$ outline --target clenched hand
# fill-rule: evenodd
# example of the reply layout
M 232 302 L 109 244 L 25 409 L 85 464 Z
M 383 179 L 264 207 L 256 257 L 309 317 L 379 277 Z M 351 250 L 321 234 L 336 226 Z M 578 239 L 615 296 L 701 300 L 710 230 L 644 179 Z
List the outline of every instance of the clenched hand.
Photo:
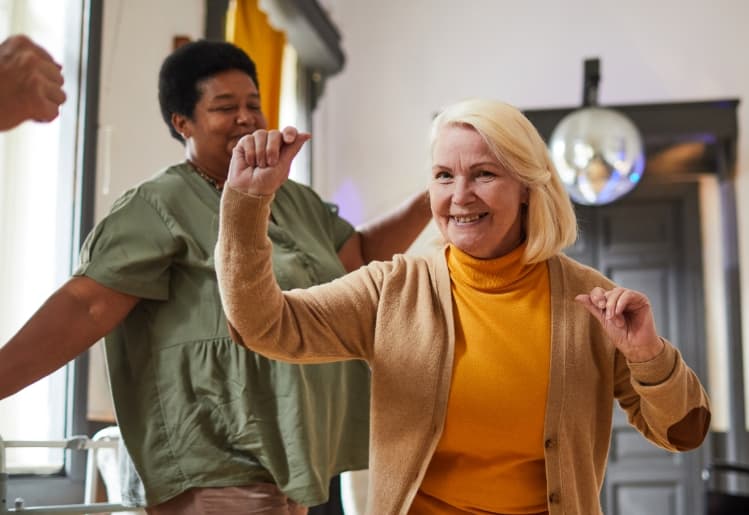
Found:
M 293 127 L 287 127 L 282 131 L 261 129 L 243 137 L 234 148 L 229 168 L 227 183 L 230 187 L 246 194 L 259 195 L 269 195 L 274 193 L 288 177 L 290 169 L 291 162 L 306 141 L 311 138 L 311 134 L 299 132 Z

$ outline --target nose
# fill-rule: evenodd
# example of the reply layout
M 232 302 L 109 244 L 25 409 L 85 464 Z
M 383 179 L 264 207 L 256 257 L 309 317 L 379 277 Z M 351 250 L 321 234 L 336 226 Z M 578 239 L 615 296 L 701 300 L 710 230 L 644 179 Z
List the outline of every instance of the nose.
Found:
M 453 189 L 451 201 L 456 205 L 467 205 L 475 200 L 475 193 L 473 190 L 473 185 L 471 181 L 462 177 L 457 177 L 453 184 Z
M 239 125 L 249 125 L 253 122 L 254 118 L 254 112 L 246 107 L 240 107 L 236 119 L 236 123 Z

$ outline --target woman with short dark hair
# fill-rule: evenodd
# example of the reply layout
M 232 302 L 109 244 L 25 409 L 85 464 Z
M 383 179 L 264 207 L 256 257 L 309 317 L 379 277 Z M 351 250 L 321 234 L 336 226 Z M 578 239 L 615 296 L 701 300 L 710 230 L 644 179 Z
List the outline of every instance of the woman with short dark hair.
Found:
M 142 479 L 145 498 L 128 500 L 146 504 L 149 514 L 234 514 L 297 515 L 327 500 L 329 480 L 342 471 L 367 468 L 369 370 L 362 362 L 304 366 L 284 364 L 265 358 L 232 343 L 220 302 L 213 257 L 217 236 L 219 203 L 233 148 L 240 138 L 267 126 L 262 112 L 254 63 L 242 50 L 228 43 L 200 41 L 182 46 L 165 59 L 159 75 L 159 98 L 162 114 L 172 135 L 185 145 L 185 159 L 124 193 L 86 239 L 74 277 L 61 287 L 0 352 L 0 399 L 60 367 L 104 336 L 114 404 L 123 440 L 137 472 L 127 477 Z M 269 237 L 274 241 L 273 269 L 284 288 L 305 287 L 331 280 L 375 258 L 382 259 L 407 248 L 430 218 L 423 194 L 414 197 L 392 215 L 357 231 L 339 216 L 308 187 L 289 181 L 279 192 L 270 215 Z

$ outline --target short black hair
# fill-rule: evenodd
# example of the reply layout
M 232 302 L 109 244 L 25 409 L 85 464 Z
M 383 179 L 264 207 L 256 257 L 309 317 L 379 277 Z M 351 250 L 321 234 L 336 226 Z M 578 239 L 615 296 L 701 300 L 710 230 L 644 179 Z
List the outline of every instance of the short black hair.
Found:
M 201 81 L 227 70 L 238 70 L 247 74 L 259 89 L 255 63 L 242 49 L 228 42 L 218 41 L 199 40 L 182 45 L 171 53 L 163 62 L 159 73 L 158 94 L 162 116 L 169 129 L 172 136 L 180 142 L 185 141 L 173 126 L 171 119 L 173 114 L 180 114 L 192 120 L 195 107 L 201 96 L 198 86 Z

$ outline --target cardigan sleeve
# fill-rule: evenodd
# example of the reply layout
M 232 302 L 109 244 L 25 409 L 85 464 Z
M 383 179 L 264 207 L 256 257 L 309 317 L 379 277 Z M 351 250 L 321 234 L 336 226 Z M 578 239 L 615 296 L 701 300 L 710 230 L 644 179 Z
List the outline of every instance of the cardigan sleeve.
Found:
M 253 196 L 244 194 L 227 187 L 222 196 L 219 233 L 215 256 L 216 270 L 221 298 L 233 338 L 242 345 L 270 358 L 297 363 L 318 363 L 351 359 L 369 359 L 372 353 L 378 302 L 379 284 L 388 263 L 375 263 L 325 285 L 282 292 L 274 278 L 271 260 L 272 247 L 267 231 L 272 196 Z
M 678 350 L 664 338 L 664 349 L 659 355 L 649 361 L 641 363 L 629 363 L 618 351 L 616 358 L 617 397 L 620 405 L 626 412 L 630 423 L 635 427 L 647 438 L 658 445 L 670 451 L 684 451 L 694 449 L 700 445 L 709 429 L 711 416 L 709 399 L 696 375 L 683 360 Z
M 670 451 L 682 451 L 694 449 L 702 443 L 709 429 L 711 416 L 709 400 L 697 376 L 685 362 L 677 348 L 668 341 L 662 338 L 664 345 L 663 351 L 651 360 L 641 363 L 628 362 L 622 353 L 613 346 L 599 324 L 582 308 L 577 315 L 586 319 L 575 319 L 572 325 L 589 326 L 589 336 L 595 344 L 610 346 L 612 357 L 608 362 L 613 368 L 614 397 L 627 415 L 629 423 L 650 441 Z M 559 256 L 563 271 L 571 289 L 569 293 L 571 298 L 582 292 L 588 292 L 595 286 L 610 288 L 616 286 L 613 282 L 596 270 L 581 264 L 565 256 Z

